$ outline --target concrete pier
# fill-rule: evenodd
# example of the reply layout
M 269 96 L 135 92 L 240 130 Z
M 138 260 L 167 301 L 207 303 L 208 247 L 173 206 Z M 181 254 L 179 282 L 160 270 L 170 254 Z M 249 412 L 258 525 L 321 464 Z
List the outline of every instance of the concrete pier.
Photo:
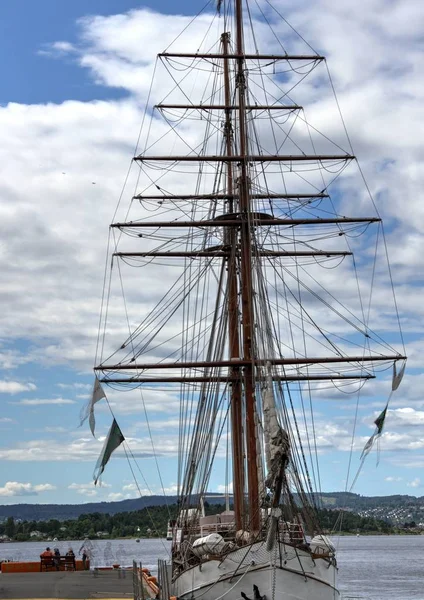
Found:
M 33 573 L 6 573 L 0 574 L 0 600 L 15 600 L 52 599 L 69 600 L 73 599 L 120 600 L 133 598 L 133 579 L 132 570 L 124 570 L 118 569 L 109 571 L 95 571 L 97 570 L 74 572 L 70 571 Z

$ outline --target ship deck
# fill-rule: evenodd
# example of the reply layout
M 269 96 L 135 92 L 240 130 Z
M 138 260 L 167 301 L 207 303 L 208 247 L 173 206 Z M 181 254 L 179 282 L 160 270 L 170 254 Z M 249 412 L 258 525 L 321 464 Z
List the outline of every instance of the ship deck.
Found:
M 6 573 L 0 574 L 0 596 L 1 600 L 23 599 L 27 600 L 40 599 L 59 599 L 63 600 L 78 599 L 94 599 L 99 600 L 126 599 L 133 598 L 133 587 L 132 570 L 125 570 L 102 571 L 90 570 L 92 571 L 68 572 L 17 573 Z M 146 600 L 149 595 L 146 589 Z

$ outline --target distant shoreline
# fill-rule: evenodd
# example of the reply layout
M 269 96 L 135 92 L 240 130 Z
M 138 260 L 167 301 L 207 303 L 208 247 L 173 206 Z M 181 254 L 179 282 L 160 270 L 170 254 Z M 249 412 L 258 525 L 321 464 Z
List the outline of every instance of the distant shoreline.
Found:
M 417 536 L 424 535 L 424 531 L 398 531 L 390 533 L 384 533 L 377 531 L 371 531 L 358 534 L 349 532 L 324 532 L 327 536 L 334 537 L 392 537 Z M 39 539 L 17 540 L 0 540 L 0 544 L 24 544 L 33 543 L 38 544 L 42 543 L 48 545 L 61 544 L 69 542 L 83 542 L 85 538 L 76 539 L 66 538 L 54 540 Z M 109 541 L 132 540 L 136 541 L 136 539 L 143 540 L 158 540 L 167 541 L 166 537 L 144 536 L 135 537 L 133 536 L 126 536 L 122 537 L 112 537 L 88 538 L 91 542 L 104 541 Z

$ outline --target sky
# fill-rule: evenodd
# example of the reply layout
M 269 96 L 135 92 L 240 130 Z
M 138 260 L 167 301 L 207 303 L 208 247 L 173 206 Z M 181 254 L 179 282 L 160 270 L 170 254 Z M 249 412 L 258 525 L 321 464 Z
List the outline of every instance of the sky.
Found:
M 79 413 L 92 387 L 107 235 L 137 139 L 156 53 L 164 49 L 204 3 L 190 1 L 178 3 L 179 17 L 174 16 L 175 4 L 166 0 L 138 3 L 131 0 L 75 0 L 71 3 L 48 0 L 18 0 L 2 5 L 0 24 L 1 79 L 0 98 L 0 232 L 0 260 L 2 276 L 0 300 L 0 504 L 29 503 L 71 503 L 118 500 L 139 494 L 124 455 L 118 452 L 108 465 L 102 486 L 95 488 L 91 477 L 111 418 L 105 406 L 98 406 L 97 440 L 92 438 L 87 426 L 79 427 Z M 388 224 L 387 240 L 409 359 L 406 375 L 389 408 L 378 467 L 375 453 L 370 455 L 353 491 L 365 495 L 424 494 L 424 412 L 422 359 L 424 306 L 422 302 L 424 241 L 423 174 L 423 67 L 422 36 L 424 16 L 420 3 L 414 0 L 366 0 L 360 5 L 352 0 L 302 0 L 296 3 L 278 0 L 274 4 L 312 46 L 327 57 L 347 128 L 382 216 Z M 119 421 L 140 466 L 139 485 L 143 493 L 175 493 L 178 400 L 153 391 L 145 399 L 156 450 L 152 449 L 140 400 L 129 399 L 116 405 Z M 345 490 L 354 403 L 333 401 L 319 412 L 322 491 Z M 353 460 L 357 467 L 360 449 L 374 430 L 373 421 L 383 407 L 387 380 L 361 403 Z M 333 122 L 324 100 L 316 105 L 315 118 L 322 130 L 332 129 Z M 221 491 L 223 482 L 215 479 L 211 489 Z

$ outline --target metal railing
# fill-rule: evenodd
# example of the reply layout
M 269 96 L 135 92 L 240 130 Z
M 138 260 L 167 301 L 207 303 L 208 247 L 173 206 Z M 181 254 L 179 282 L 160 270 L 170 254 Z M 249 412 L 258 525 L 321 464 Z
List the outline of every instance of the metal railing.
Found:
M 137 566 L 137 562 L 133 559 L 133 596 L 134 600 L 146 600 L 146 596 L 144 586 L 142 575 L 142 566 L 141 561 Z

